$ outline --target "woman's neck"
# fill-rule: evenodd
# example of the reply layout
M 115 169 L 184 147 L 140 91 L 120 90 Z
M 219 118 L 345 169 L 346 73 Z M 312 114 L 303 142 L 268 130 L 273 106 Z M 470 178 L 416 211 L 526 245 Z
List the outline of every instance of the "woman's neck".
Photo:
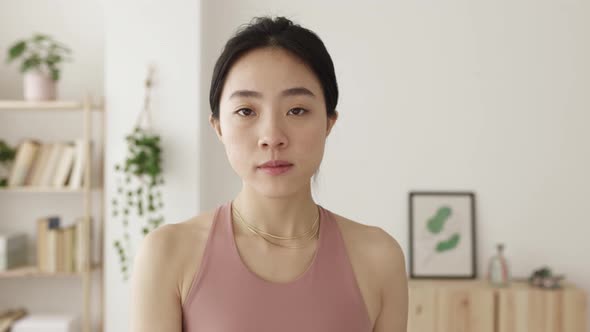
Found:
M 290 237 L 299 235 L 308 232 L 317 218 L 319 211 L 316 204 L 313 200 L 310 190 L 305 191 L 286 197 L 271 197 L 263 196 L 245 186 L 233 201 L 233 207 L 238 210 L 244 221 L 260 230 L 277 236 Z

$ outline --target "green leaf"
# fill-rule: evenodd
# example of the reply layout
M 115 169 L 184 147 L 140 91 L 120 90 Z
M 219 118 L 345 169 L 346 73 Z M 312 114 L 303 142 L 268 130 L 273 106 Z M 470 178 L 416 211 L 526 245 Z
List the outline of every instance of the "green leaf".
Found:
M 51 39 L 51 37 L 47 35 L 40 33 L 35 33 L 32 39 L 33 41 L 38 43 L 39 42 L 46 40 Z
M 32 69 L 38 69 L 40 64 L 41 64 L 41 61 L 38 55 L 34 54 L 28 58 L 25 59 L 21 65 L 21 72 L 23 72 L 23 73 Z
M 62 57 L 60 55 L 51 53 L 53 54 L 48 54 L 48 55 L 45 60 L 46 63 L 50 66 L 51 66 L 58 63 L 62 61 Z
M 16 43 L 9 49 L 9 55 L 7 61 L 8 62 L 10 62 L 16 58 L 17 58 L 23 54 L 27 48 L 27 44 L 26 41 L 20 41 Z
M 52 79 L 54 80 L 52 81 L 58 81 L 60 77 L 60 73 L 59 70 L 55 69 L 56 68 L 51 68 L 50 70 Z
M 452 210 L 448 207 L 444 206 L 444 207 L 439 208 L 435 216 L 431 217 L 427 222 L 427 227 L 430 232 L 434 234 L 437 234 L 441 232 L 443 228 L 446 221 L 451 214 Z
M 436 251 L 440 253 L 446 251 L 451 250 L 457 247 L 458 243 L 459 243 L 460 237 L 459 233 L 454 233 L 448 240 L 444 241 L 442 241 L 437 244 Z

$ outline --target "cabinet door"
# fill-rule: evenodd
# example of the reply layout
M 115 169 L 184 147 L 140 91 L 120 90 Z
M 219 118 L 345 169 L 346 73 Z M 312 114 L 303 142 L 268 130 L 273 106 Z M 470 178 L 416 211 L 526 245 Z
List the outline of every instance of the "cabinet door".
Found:
M 410 288 L 409 295 L 408 332 L 494 332 L 494 296 L 492 291 L 480 288 L 462 287 L 420 287 L 418 288 Z
M 478 288 L 442 288 L 437 290 L 437 332 L 494 332 L 494 295 L 492 291 L 488 289 Z
M 435 297 L 435 289 L 430 287 L 409 287 L 408 327 L 407 332 L 435 332 L 436 330 L 435 311 L 436 306 Z
M 499 332 L 526 332 L 530 331 L 541 332 L 587 332 L 586 309 L 587 305 L 585 295 L 576 289 L 548 290 L 521 287 L 506 289 L 498 291 L 499 301 Z

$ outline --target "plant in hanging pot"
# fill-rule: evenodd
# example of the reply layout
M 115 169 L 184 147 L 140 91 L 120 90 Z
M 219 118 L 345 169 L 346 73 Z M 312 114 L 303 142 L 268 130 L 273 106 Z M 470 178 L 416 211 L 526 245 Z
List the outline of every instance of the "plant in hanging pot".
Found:
M 72 52 L 67 46 L 55 40 L 51 36 L 39 33 L 35 33 L 31 38 L 16 41 L 8 50 L 7 63 L 20 59 L 20 72 L 24 74 L 24 99 L 31 101 L 54 100 L 57 98 L 57 83 L 60 79 L 61 71 L 61 64 L 67 61 L 71 61 L 70 56 Z
M 163 208 L 164 204 L 161 190 L 164 184 L 162 161 L 162 151 L 160 135 L 153 130 L 151 125 L 150 104 L 150 92 L 152 84 L 152 76 L 153 68 L 150 67 L 146 84 L 146 94 L 143 108 L 139 114 L 137 121 L 131 133 L 125 136 L 127 147 L 127 153 L 124 162 L 115 164 L 117 192 L 111 202 L 113 219 L 121 219 L 123 232 L 122 238 L 114 238 L 113 243 L 114 247 L 118 254 L 121 271 L 124 281 L 128 280 L 134 253 L 132 242 L 137 236 L 142 237 L 158 227 L 164 222 Z M 140 227 L 139 232 L 134 234 L 130 233 L 130 227 Z

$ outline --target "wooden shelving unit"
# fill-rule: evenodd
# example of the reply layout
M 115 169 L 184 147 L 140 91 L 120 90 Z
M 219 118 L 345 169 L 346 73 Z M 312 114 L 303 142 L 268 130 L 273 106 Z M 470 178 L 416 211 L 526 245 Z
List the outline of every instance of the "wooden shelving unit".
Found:
M 52 194 L 80 194 L 84 196 L 83 203 L 83 220 L 86 224 L 87 252 L 92 253 L 90 226 L 92 202 L 92 194 L 96 192 L 102 192 L 100 199 L 100 218 L 93 218 L 98 224 L 96 228 L 98 232 L 96 238 L 100 243 L 99 263 L 92 262 L 93 254 L 81 273 L 48 273 L 39 271 L 36 266 L 27 266 L 0 272 L 0 279 L 27 278 L 51 278 L 70 277 L 82 279 L 83 296 L 82 332 L 91 332 L 91 313 L 90 309 L 91 293 L 91 274 L 95 271 L 100 271 L 99 284 L 99 308 L 100 314 L 99 331 L 103 330 L 104 306 L 104 285 L 103 266 L 100 262 L 104 261 L 102 255 L 102 250 L 104 222 L 104 199 L 103 182 L 91 188 L 92 164 L 92 158 L 91 151 L 87 147 L 85 154 L 87 162 L 84 172 L 84 179 L 82 188 L 73 190 L 68 188 L 46 187 L 10 187 L 0 188 L 0 192 L 4 193 L 35 194 L 39 193 Z M 51 101 L 35 102 L 15 100 L 0 100 L 0 117 L 2 112 L 14 112 L 35 111 L 46 112 L 67 111 L 83 113 L 83 138 L 85 142 L 85 148 L 90 145 L 92 129 L 92 112 L 103 112 L 100 128 L 103 141 L 101 146 L 104 150 L 104 125 L 105 121 L 104 104 L 102 100 L 98 103 L 92 103 L 91 98 L 87 95 L 83 101 Z M 103 174 L 102 165 L 99 170 Z
M 26 266 L 4 271 L 0 271 L 0 279 L 23 278 L 36 277 L 43 278 L 66 277 L 79 277 L 83 276 L 83 273 L 68 273 L 64 272 L 50 273 L 42 272 L 38 270 L 37 266 Z M 103 265 L 99 263 L 92 264 L 92 270 L 101 270 Z
M 16 192 L 39 193 L 82 193 L 86 190 L 82 188 L 80 189 L 61 188 L 57 187 L 41 187 L 21 186 L 16 187 L 8 187 L 0 188 L 0 192 Z M 103 189 L 95 187 L 90 190 L 92 191 L 100 191 Z
M 28 111 L 79 111 L 83 110 L 87 107 L 89 111 L 93 111 L 102 112 L 104 109 L 104 103 L 102 102 L 95 104 L 86 104 L 85 102 L 71 101 L 32 101 L 10 100 L 0 100 L 0 111 L 13 111 L 17 110 Z

